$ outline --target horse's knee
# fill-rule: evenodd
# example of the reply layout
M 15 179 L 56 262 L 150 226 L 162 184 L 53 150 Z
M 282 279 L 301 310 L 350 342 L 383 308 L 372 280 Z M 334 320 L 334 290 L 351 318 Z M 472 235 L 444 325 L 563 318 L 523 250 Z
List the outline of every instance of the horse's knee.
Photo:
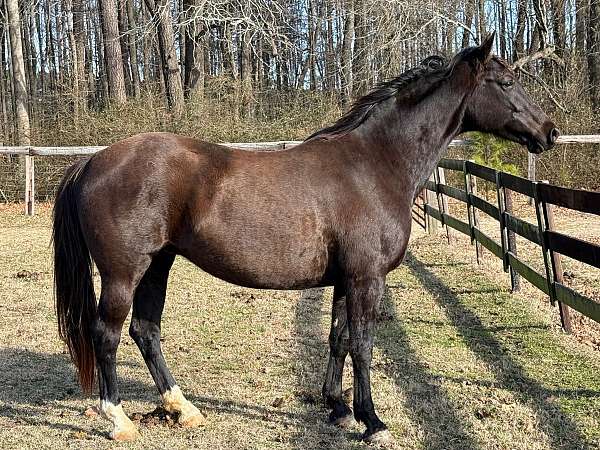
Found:
M 115 352 L 120 341 L 121 329 L 120 327 L 111 326 L 101 319 L 99 317 L 95 322 L 92 328 L 92 339 L 94 346 L 96 355 L 99 359 Z
M 150 356 L 154 354 L 158 355 L 160 352 L 160 330 L 158 325 L 133 317 L 129 329 L 129 334 L 143 354 Z

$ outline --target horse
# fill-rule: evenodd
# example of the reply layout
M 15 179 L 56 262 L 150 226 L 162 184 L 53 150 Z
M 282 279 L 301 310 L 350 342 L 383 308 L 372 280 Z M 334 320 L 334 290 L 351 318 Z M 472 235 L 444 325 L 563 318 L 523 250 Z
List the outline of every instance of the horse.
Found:
M 118 441 L 138 438 L 140 432 L 124 412 L 117 383 L 116 353 L 125 319 L 133 308 L 129 333 L 138 346 L 166 408 L 182 426 L 195 427 L 205 423 L 205 415 L 184 396 L 165 363 L 160 344 L 161 322 L 169 271 L 178 254 L 210 274 L 231 283 L 252 288 L 296 290 L 333 285 L 332 317 L 329 338 L 329 358 L 322 390 L 331 423 L 344 427 L 355 420 L 365 425 L 363 440 L 380 444 L 393 438 L 376 412 L 371 394 L 370 369 L 377 311 L 385 286 L 386 274 L 398 266 L 405 255 L 411 229 L 411 207 L 418 192 L 454 136 L 467 131 L 483 131 L 524 145 L 535 154 L 551 148 L 560 134 L 552 121 L 531 101 L 508 64 L 491 53 L 494 35 L 489 35 L 481 45 L 465 48 L 449 60 L 434 56 L 396 78 L 382 83 L 357 101 L 335 124 L 316 132 L 295 148 L 274 152 L 240 150 L 166 133 L 146 133 L 127 138 L 68 168 L 57 193 L 53 214 L 55 299 L 60 337 L 65 341 L 85 392 L 90 392 L 98 378 L 101 413 L 113 423 L 110 437 Z M 352 408 L 342 398 L 342 371 L 348 352 L 351 356 L 354 382 Z M 91 274 L 94 263 L 102 280 L 100 297 L 97 303 Z

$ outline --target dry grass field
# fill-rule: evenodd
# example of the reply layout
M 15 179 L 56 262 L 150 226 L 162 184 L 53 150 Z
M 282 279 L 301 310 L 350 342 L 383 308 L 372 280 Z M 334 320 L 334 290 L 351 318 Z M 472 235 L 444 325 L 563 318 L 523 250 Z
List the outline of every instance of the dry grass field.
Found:
M 291 292 L 250 290 L 230 285 L 209 276 L 179 258 L 172 271 L 163 326 L 165 355 L 183 391 L 208 415 L 209 423 L 204 429 L 183 429 L 164 421 L 150 420 L 140 424 L 141 441 L 122 445 L 107 440 L 108 424 L 103 419 L 82 414 L 98 400 L 84 397 L 75 380 L 74 370 L 57 335 L 52 298 L 49 207 L 41 207 L 37 217 L 26 218 L 14 207 L 1 207 L 0 216 L 0 448 L 263 449 L 367 449 L 359 439 L 360 430 L 340 431 L 326 424 L 327 411 L 322 406 L 319 392 L 325 368 L 331 289 Z M 506 276 L 492 263 L 479 266 L 465 237 L 448 246 L 443 235 L 427 236 L 415 231 L 405 264 L 389 275 L 374 354 L 373 373 L 374 398 L 382 417 L 393 431 L 398 449 L 600 449 L 600 353 L 571 336 L 564 335 L 556 325 L 556 315 L 542 298 L 525 289 L 521 295 L 510 295 Z M 138 350 L 125 332 L 118 353 L 121 391 L 127 413 L 148 413 L 156 407 L 158 396 Z M 351 386 L 350 367 L 346 366 L 345 386 Z

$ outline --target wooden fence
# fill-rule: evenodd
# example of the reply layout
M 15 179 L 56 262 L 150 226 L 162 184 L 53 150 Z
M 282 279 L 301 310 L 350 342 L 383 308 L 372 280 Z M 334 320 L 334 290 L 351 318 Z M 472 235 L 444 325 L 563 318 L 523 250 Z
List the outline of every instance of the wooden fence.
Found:
M 460 160 L 442 159 L 431 179 L 425 183 L 424 205 L 412 212 L 419 223 L 433 225 L 432 219 L 470 237 L 479 257 L 479 244 L 503 261 L 504 270 L 511 273 L 513 289 L 517 286 L 519 275 L 549 296 L 552 304 L 559 304 L 563 328 L 570 332 L 570 319 L 567 306 L 600 323 L 600 304 L 564 285 L 560 254 L 600 269 L 600 246 L 555 231 L 552 209 L 553 205 L 600 216 L 600 193 L 554 186 L 544 182 L 535 182 L 468 161 Z M 544 272 L 540 273 L 518 257 L 515 244 L 515 233 L 539 246 L 544 263 Z M 532 199 L 536 214 L 536 225 L 513 216 L 511 191 L 519 193 Z M 478 212 L 482 212 L 499 223 L 500 243 L 496 241 L 482 231 L 477 219 Z M 474 188 L 476 179 L 486 180 L 495 186 L 496 202 L 492 203 L 478 195 Z M 447 205 L 447 196 L 466 204 L 468 223 L 450 215 Z M 464 184 L 462 189 L 448 185 L 443 180 L 444 170 L 458 172 Z
M 0 156 L 7 155 L 23 158 L 25 163 L 20 170 L 24 171 L 22 179 L 23 187 L 23 197 L 25 204 L 25 214 L 30 215 L 35 215 L 36 186 L 35 179 L 36 179 L 35 162 L 35 158 L 48 158 L 83 157 L 92 155 L 97 152 L 103 150 L 106 146 L 53 147 L 26 146 L 0 146 Z M 247 150 L 262 151 L 275 151 L 290 148 L 300 144 L 303 141 L 276 141 L 272 142 L 246 143 L 222 143 L 221 145 Z M 450 146 L 462 146 L 470 144 L 468 140 L 455 140 L 451 142 Z M 0 185 L 0 200 L 4 195 Z M 67 159 L 66 164 L 68 165 L 73 162 Z

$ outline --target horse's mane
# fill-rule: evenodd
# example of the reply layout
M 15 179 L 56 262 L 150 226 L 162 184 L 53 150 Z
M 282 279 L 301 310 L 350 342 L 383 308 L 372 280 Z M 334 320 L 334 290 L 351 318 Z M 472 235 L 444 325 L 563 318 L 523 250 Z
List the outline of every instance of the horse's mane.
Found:
M 384 101 L 401 93 L 409 85 L 416 81 L 433 74 L 443 74 L 450 71 L 454 65 L 455 57 L 451 62 L 441 56 L 430 56 L 422 61 L 419 65 L 406 71 L 397 77 L 390 80 L 379 83 L 372 91 L 356 100 L 349 111 L 347 112 L 332 125 L 317 131 L 308 137 L 306 140 L 318 138 L 326 138 L 338 136 L 345 134 L 353 130 L 362 124 L 370 115 L 374 107 Z

